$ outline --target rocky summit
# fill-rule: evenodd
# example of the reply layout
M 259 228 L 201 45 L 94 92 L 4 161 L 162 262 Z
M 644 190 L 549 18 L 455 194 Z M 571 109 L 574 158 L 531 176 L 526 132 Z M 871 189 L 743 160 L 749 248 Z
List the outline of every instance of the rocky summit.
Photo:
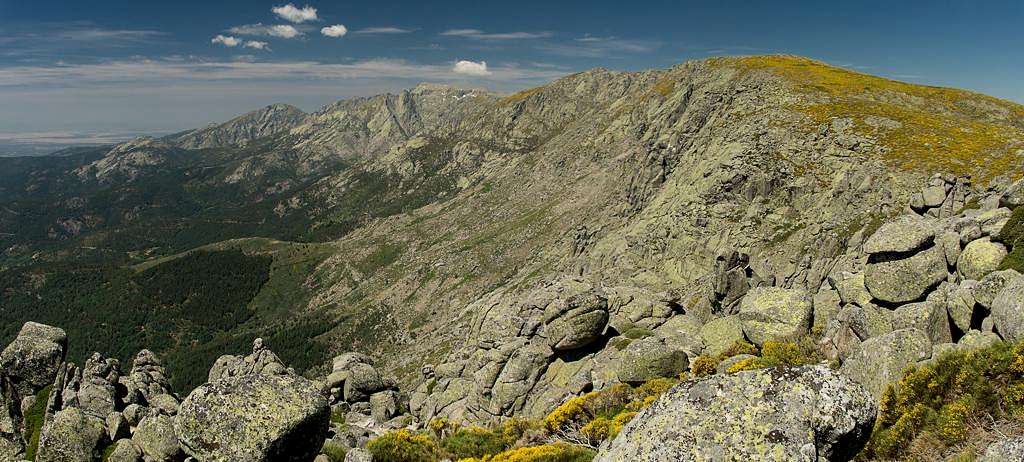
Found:
M 697 60 L 662 70 L 623 73 L 596 68 L 510 95 L 426 83 L 395 94 L 340 100 L 311 113 L 278 104 L 202 129 L 86 150 L 45 162 L 0 158 L 0 278 L 0 331 L 8 345 L 0 354 L 0 459 L 46 461 L 431 461 L 1024 460 L 1024 145 L 1024 106 L 978 94 L 882 79 L 790 55 Z

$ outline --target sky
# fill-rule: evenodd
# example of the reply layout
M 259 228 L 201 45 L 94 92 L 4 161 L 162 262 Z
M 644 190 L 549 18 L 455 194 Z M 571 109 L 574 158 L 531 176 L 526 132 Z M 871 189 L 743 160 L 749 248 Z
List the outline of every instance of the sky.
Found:
M 272 103 L 288 103 L 310 111 L 342 98 L 398 91 L 424 81 L 510 92 L 539 85 L 570 73 L 597 67 L 626 70 L 670 67 L 683 61 L 713 56 L 782 53 L 802 55 L 863 72 L 916 83 L 965 88 L 1024 103 L 1024 1 L 710 1 L 487 1 L 276 1 L 0 0 L 0 139 L 106 138 L 138 133 L 168 133 L 220 121 Z

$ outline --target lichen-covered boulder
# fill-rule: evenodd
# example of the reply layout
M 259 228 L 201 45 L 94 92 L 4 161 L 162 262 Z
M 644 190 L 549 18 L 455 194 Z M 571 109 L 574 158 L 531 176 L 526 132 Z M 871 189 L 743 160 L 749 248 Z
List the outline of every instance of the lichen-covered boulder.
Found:
M 876 399 L 880 399 L 886 386 L 900 378 L 906 367 L 931 357 L 932 349 L 931 343 L 926 333 L 915 328 L 897 330 L 877 337 L 869 338 L 862 342 L 841 366 L 840 372 L 864 386 Z
M 88 415 L 80 409 L 71 407 L 58 411 L 42 430 L 36 460 L 38 462 L 90 462 L 100 459 L 102 450 L 109 441 L 106 426 L 103 420 Z
M 286 366 L 275 353 L 266 346 L 261 338 L 256 338 L 253 343 L 251 354 L 241 357 L 230 355 L 226 355 L 217 359 L 209 374 L 210 382 L 223 378 L 253 374 L 274 375 L 295 375 L 294 371 Z
M 929 221 L 914 215 L 904 215 L 884 224 L 871 236 L 864 242 L 863 251 L 868 254 L 895 253 L 903 253 L 918 250 L 934 241 L 936 233 L 935 227 Z
M 174 419 L 164 414 L 157 414 L 143 418 L 131 438 L 141 451 L 146 462 L 171 462 L 179 460 L 182 452 L 179 445 L 174 425 Z
M 758 287 L 750 290 L 741 300 L 739 314 L 745 336 L 752 342 L 758 345 L 770 340 L 795 339 L 809 331 L 812 315 L 812 302 L 803 289 L 788 289 L 777 287 Z
M 1024 277 L 1019 277 L 1009 280 L 992 301 L 991 313 L 996 331 L 1007 341 L 1014 342 L 1024 340 Z
M 347 452 L 345 457 L 344 462 L 373 462 L 373 457 L 371 453 L 365 449 L 359 448 L 354 448 Z
M 731 315 L 720 318 L 713 319 L 705 324 L 700 330 L 700 336 L 704 344 L 706 354 L 713 356 L 723 353 L 738 341 L 744 340 L 743 326 L 738 315 Z
M 974 292 L 974 296 L 976 303 L 985 308 L 991 310 L 994 299 L 1010 281 L 1023 277 L 1017 271 L 1010 269 L 1006 270 L 996 271 L 988 274 L 980 280 Z
M 947 343 L 952 341 L 951 329 L 947 309 L 943 304 L 931 301 L 912 303 L 898 307 L 894 312 L 892 317 L 894 329 L 916 328 L 926 333 L 932 344 Z
M 154 397 L 162 395 L 174 395 L 165 369 L 156 354 L 149 350 L 144 349 L 138 352 L 133 361 L 131 369 L 124 381 L 127 389 L 126 402 L 145 405 Z
M 947 268 L 945 252 L 937 245 L 909 256 L 902 254 L 879 254 L 870 256 L 865 271 L 865 285 L 874 298 L 890 303 L 905 303 L 915 301 L 921 298 L 929 291 L 947 278 Z M 959 258 L 963 261 L 964 255 Z
M 688 358 L 685 351 L 665 344 L 663 339 L 655 337 L 649 337 L 631 342 L 621 354 L 616 372 L 619 380 L 626 383 L 642 383 L 654 378 L 665 377 L 673 377 L 686 370 L 689 364 Z
M 549 344 L 554 351 L 561 351 L 570 350 L 586 346 L 598 338 L 603 332 L 609 320 L 608 304 L 605 298 L 594 291 L 588 291 L 565 298 L 560 298 L 546 307 L 544 315 L 545 323 L 545 334 Z
M 868 439 L 876 414 L 875 400 L 862 387 L 825 366 L 806 366 L 797 368 L 770 368 L 683 382 L 668 392 L 628 423 L 613 441 L 596 456 L 595 462 L 715 461 L 722 460 L 849 460 L 861 449 Z
M 344 395 L 345 401 L 351 402 L 364 401 L 368 400 L 371 395 L 386 388 L 384 381 L 377 370 L 371 365 L 364 363 L 357 363 L 351 365 L 348 371 L 348 376 L 344 382 Z
M 370 400 L 371 415 L 378 424 L 384 423 L 399 414 L 399 397 L 397 392 L 390 390 L 386 390 L 372 394 Z
M 6 347 L 0 355 L 0 367 L 15 386 L 21 396 L 31 396 L 54 381 L 58 369 L 65 359 L 67 343 L 66 333 L 62 329 L 33 322 L 25 322 L 14 341 Z
M 330 411 L 326 390 L 300 376 L 251 374 L 227 378 L 198 387 L 182 403 L 176 422 L 176 429 L 182 448 L 190 455 L 205 462 L 298 461 L 309 461 L 319 453 L 328 431 Z
M 142 451 L 129 439 L 121 439 L 114 442 L 112 446 L 113 447 L 106 459 L 107 462 L 138 462 L 142 460 Z
M 965 247 L 957 265 L 957 270 L 961 277 L 965 279 L 980 280 L 986 275 L 998 269 L 1001 262 L 1007 256 L 1008 252 L 1005 246 L 1000 243 L 992 242 L 987 238 L 983 238 L 971 242 Z

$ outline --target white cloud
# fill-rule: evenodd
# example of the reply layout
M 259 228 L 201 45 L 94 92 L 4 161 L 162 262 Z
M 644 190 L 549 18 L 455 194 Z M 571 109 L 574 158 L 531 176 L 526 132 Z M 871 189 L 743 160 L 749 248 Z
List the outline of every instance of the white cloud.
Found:
M 550 37 L 554 34 L 550 32 L 518 32 L 496 33 L 487 33 L 478 29 L 452 29 L 443 32 L 439 35 L 446 36 L 463 37 L 481 40 L 510 40 L 537 39 Z
M 234 34 L 256 36 L 270 36 L 288 39 L 302 35 L 302 32 L 290 25 L 278 25 L 268 26 L 260 23 L 251 24 L 232 27 L 228 31 Z
M 261 50 L 265 50 L 269 46 L 269 42 L 261 41 L 251 40 L 245 42 L 243 46 L 247 48 L 251 48 Z
M 307 5 L 302 8 L 298 8 L 290 3 L 289 4 L 272 8 L 273 13 L 285 20 L 295 23 L 301 23 L 309 21 L 314 21 L 318 19 L 317 13 L 317 9 Z
M 355 34 L 401 34 L 410 33 L 413 31 L 411 29 L 407 29 L 396 27 L 370 27 L 368 28 L 360 29 L 352 32 Z
M 477 62 L 465 60 L 461 60 L 456 62 L 452 70 L 456 74 L 475 76 L 487 76 L 492 74 L 488 69 L 486 61 Z
M 293 38 L 301 34 L 296 28 L 290 25 L 275 25 L 270 28 L 268 33 L 272 36 L 284 38 Z
M 322 28 L 321 31 L 322 34 L 329 37 L 336 37 L 334 38 L 342 37 L 347 34 L 348 30 L 344 25 L 338 24 Z
M 236 37 L 230 36 L 218 35 L 212 39 L 211 38 L 211 43 L 217 44 L 221 44 L 227 47 L 235 47 L 242 43 L 242 41 Z

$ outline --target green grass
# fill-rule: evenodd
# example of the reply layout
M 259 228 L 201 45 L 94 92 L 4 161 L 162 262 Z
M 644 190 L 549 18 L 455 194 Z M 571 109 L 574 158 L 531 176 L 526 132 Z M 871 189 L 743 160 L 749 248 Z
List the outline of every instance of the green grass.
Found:
M 36 399 L 32 406 L 27 409 L 24 416 L 24 423 L 25 439 L 28 443 L 26 450 L 26 458 L 33 461 L 38 450 L 41 431 L 45 418 L 45 414 L 47 402 L 53 386 L 48 386 L 40 390 L 36 395 Z
M 1013 210 L 1011 217 L 1000 232 L 1000 239 L 1011 246 L 1011 251 L 1004 259 L 1000 265 L 1000 269 L 1013 269 L 1024 274 L 1024 207 L 1018 207 Z

